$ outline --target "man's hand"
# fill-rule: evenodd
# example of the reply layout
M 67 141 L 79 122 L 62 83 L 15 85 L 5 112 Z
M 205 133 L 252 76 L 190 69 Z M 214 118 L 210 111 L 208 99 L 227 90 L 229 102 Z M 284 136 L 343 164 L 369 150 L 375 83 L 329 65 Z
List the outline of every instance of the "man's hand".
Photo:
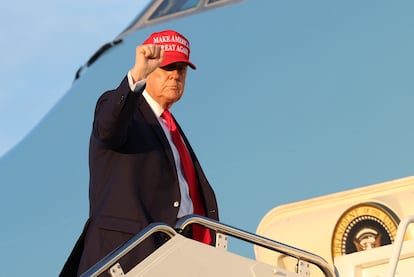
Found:
M 164 58 L 164 50 L 160 46 L 151 44 L 141 45 L 136 47 L 136 55 L 135 64 L 131 70 L 131 75 L 135 83 L 136 82 L 145 79 L 152 72 L 161 64 Z

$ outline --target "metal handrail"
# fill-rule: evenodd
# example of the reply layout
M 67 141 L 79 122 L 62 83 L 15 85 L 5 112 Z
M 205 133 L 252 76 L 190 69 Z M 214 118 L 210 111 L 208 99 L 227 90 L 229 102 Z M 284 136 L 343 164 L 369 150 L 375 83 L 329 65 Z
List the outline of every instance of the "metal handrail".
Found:
M 170 237 L 170 238 L 174 237 L 177 233 L 173 228 L 165 224 L 161 223 L 154 223 L 149 225 L 134 236 L 127 242 L 119 248 L 109 254 L 81 275 L 80 277 L 93 277 L 97 276 L 105 271 L 117 261 L 131 250 L 150 236 L 156 233 L 160 232 L 164 233 Z
M 393 250 L 391 255 L 386 277 L 394 277 L 395 275 L 396 269 L 400 258 L 400 254 L 402 249 L 402 245 L 404 241 L 405 234 L 408 228 L 408 224 L 414 223 L 414 215 L 413 215 L 403 219 L 399 224 L 396 237 L 395 240 Z
M 198 224 L 213 230 L 242 240 L 289 256 L 301 260 L 314 264 L 328 277 L 336 277 L 334 271 L 326 261 L 321 257 L 312 253 L 272 240 L 268 238 L 239 229 L 216 221 L 205 217 L 193 215 L 189 215 L 184 217 L 177 221 L 175 228 L 180 232 L 188 226 L 192 224 Z

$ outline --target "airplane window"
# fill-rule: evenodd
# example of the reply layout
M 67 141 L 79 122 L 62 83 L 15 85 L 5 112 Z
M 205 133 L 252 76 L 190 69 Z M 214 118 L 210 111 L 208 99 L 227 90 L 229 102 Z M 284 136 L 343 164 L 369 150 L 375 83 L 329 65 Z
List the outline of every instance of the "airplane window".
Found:
M 151 16 L 150 19 L 154 19 L 162 17 L 176 13 L 191 9 L 195 7 L 199 4 L 200 0 L 166 0 L 161 3 L 161 4 L 155 11 Z
M 216 3 L 217 2 L 224 1 L 222 0 L 209 0 L 208 3 L 209 4 Z

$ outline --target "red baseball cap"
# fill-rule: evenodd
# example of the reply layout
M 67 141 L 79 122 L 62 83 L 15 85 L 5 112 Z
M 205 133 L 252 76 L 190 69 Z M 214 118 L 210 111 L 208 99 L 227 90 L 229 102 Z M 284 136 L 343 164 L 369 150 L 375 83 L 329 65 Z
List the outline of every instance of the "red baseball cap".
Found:
M 154 33 L 149 36 L 142 44 L 152 44 L 161 46 L 165 54 L 164 59 L 160 66 L 161 67 L 177 62 L 184 62 L 188 64 L 191 68 L 195 70 L 196 66 L 189 60 L 190 54 L 190 47 L 189 42 L 184 36 L 177 32 L 173 30 L 166 30 Z

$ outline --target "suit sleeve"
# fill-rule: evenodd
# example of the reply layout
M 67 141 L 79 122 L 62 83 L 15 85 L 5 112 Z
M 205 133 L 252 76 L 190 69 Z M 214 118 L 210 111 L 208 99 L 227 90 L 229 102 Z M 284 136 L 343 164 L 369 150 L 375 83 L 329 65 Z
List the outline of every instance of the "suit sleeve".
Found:
M 127 77 L 125 77 L 117 89 L 106 92 L 98 99 L 95 110 L 92 134 L 95 139 L 107 148 L 116 148 L 122 145 L 126 141 L 128 128 L 130 122 L 132 118 L 137 105 L 138 98 L 141 96 L 145 86 L 140 87 L 140 91 L 132 92 L 128 82 Z

